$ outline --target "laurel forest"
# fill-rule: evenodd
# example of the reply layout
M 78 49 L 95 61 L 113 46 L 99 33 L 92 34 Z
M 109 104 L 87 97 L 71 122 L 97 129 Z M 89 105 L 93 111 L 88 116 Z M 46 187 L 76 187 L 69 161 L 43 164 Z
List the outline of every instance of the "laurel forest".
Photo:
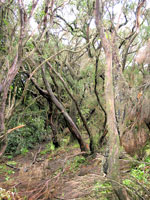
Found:
M 148 0 L 131 1 L 121 0 L 56 0 L 17 0 L 0 0 L 0 7 L 0 199 L 7 199 L 11 200 L 24 199 L 36 200 L 61 199 L 67 200 L 72 199 L 88 200 L 92 199 L 111 200 L 150 200 L 150 194 L 150 59 L 150 4 Z

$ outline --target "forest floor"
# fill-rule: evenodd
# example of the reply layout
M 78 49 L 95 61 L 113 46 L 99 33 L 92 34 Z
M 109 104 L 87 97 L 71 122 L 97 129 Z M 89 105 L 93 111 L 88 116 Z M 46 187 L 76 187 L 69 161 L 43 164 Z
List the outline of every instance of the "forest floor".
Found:
M 106 182 L 106 178 L 102 172 L 101 167 L 103 158 L 102 154 L 98 153 L 92 156 L 90 155 L 82 155 L 79 148 L 76 144 L 72 146 L 66 146 L 62 147 L 57 150 L 49 150 L 49 144 L 42 144 L 41 146 L 36 146 L 34 150 L 29 151 L 26 155 L 20 155 L 10 159 L 8 155 L 0 161 L 0 187 L 12 191 L 17 192 L 20 198 L 17 199 L 41 200 L 39 199 L 62 200 L 90 200 L 90 199 L 94 200 L 98 199 L 102 200 L 111 199 L 115 199 L 111 190 Z

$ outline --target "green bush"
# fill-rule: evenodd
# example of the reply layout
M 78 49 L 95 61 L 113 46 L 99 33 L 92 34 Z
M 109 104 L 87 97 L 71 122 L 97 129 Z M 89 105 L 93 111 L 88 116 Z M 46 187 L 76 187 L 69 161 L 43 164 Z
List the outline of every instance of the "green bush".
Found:
M 37 117 L 35 118 L 30 119 L 30 123 L 29 121 L 26 121 L 25 127 L 24 127 L 12 132 L 8 137 L 8 145 L 6 151 L 6 153 L 15 154 L 13 155 L 20 154 L 20 153 L 24 155 L 25 154 L 28 152 L 28 149 L 33 148 L 35 144 L 41 142 L 47 138 L 48 137 L 48 133 L 50 133 L 50 130 L 46 130 L 44 129 L 45 123 L 43 119 L 39 117 Z M 16 124 L 14 127 L 17 126 Z

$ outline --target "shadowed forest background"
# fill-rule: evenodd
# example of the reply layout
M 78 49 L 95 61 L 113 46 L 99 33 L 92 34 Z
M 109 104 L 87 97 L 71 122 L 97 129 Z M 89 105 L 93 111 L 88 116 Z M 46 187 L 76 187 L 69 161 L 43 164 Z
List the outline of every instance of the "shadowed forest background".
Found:
M 74 199 L 129 200 L 150 199 L 150 145 L 149 141 L 150 123 L 150 2 L 145 0 L 134 0 L 130 1 L 122 0 L 81 0 L 27 0 L 2 0 L 0 4 L 0 188 L 0 199 L 28 199 L 32 200 L 41 199 Z

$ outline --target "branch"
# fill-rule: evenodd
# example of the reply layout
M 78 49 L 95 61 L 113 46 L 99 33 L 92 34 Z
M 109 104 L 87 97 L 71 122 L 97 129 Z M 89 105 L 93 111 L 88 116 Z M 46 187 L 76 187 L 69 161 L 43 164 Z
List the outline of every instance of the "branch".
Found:
M 97 100 L 99 106 L 102 111 L 103 111 L 105 118 L 103 126 L 103 127 L 105 131 L 107 120 L 107 115 L 105 110 L 100 101 L 97 90 L 97 77 L 98 65 L 99 57 L 97 57 L 96 60 L 95 75 L 95 81 L 94 90 Z
M 39 92 L 42 96 L 44 96 L 48 97 L 48 92 L 47 91 L 42 89 L 37 83 L 33 77 L 32 76 L 31 80 L 35 87 Z M 26 72 L 25 71 L 26 76 L 27 74 L 29 78 L 30 76 L 30 74 Z
M 81 47 L 77 47 L 80 49 L 75 51 L 68 49 L 64 49 L 51 56 L 43 61 L 30 75 L 30 79 L 34 74 L 37 70 L 38 70 L 46 63 L 54 58 L 58 55 L 66 51 L 68 52 L 77 53 L 78 53 L 85 49 L 89 44 L 90 42 L 91 44 L 91 40 L 89 43 Z M 37 46 L 35 42 L 33 42 L 33 43 L 37 50 Z
M 56 17 L 57 17 L 65 22 L 66 25 L 70 28 L 72 32 L 78 32 L 78 30 L 75 30 L 64 18 L 59 15 L 56 15 Z
M 138 34 L 139 33 L 140 23 L 140 19 L 141 9 L 144 4 L 146 1 L 147 0 L 142 0 L 142 2 L 140 2 L 137 8 L 136 15 L 136 21 L 135 28 L 136 26 L 136 31 L 133 35 L 133 36 L 129 42 L 128 43 L 126 47 L 126 51 L 125 52 L 123 61 L 122 66 L 122 70 L 124 71 L 127 58 L 128 54 L 128 53 L 130 46 Z
M 125 22 L 119 25 L 119 29 L 123 26 L 125 26 L 128 22 L 128 20 L 125 14 L 124 13 L 125 18 Z
M 7 134 L 8 134 L 15 130 L 19 129 L 26 126 L 24 125 L 20 125 L 18 126 L 8 130 L 6 133 Z
M 136 26 L 137 32 L 139 32 L 140 24 L 140 19 L 141 9 L 146 1 L 147 0 L 141 0 L 143 1 L 139 2 L 139 4 L 137 8 L 136 15 Z

